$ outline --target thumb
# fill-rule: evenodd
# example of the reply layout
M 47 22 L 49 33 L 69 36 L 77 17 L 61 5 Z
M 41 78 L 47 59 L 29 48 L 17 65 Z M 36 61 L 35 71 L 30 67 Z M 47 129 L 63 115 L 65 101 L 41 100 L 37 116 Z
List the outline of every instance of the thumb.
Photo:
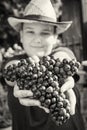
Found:
M 62 86 L 60 90 L 62 92 L 64 92 L 68 90 L 73 88 L 74 86 L 74 80 L 70 75 L 65 81 L 65 82 Z
M 71 115 L 74 115 L 75 113 L 76 100 L 76 97 L 74 92 L 73 89 L 69 89 L 67 92 L 70 103 L 70 111 Z
M 46 113 L 49 113 L 49 109 L 41 106 L 38 107 L 42 108 Z

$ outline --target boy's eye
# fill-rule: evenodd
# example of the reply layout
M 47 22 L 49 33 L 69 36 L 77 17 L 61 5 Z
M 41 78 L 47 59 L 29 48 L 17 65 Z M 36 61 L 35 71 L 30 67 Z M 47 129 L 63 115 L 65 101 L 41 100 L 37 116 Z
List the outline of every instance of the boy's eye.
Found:
M 27 31 L 27 33 L 33 34 L 35 32 L 31 31 Z
M 48 32 L 42 32 L 41 35 L 50 35 L 50 33 Z

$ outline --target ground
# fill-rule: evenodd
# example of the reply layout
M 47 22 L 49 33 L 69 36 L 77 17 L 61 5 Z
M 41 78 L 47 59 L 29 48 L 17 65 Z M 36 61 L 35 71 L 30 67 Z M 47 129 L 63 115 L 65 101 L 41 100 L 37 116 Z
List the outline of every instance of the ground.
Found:
M 6 128 L 4 128 L 0 129 L 1 130 L 12 130 L 12 128 L 10 127 Z

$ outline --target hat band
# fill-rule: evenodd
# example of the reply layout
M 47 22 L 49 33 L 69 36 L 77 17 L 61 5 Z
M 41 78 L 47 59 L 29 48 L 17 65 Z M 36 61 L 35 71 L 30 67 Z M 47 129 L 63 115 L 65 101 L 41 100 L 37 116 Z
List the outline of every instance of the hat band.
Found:
M 44 16 L 38 15 L 28 15 L 20 18 L 21 19 L 32 20 L 41 21 L 54 22 L 56 22 L 56 20 L 52 18 Z

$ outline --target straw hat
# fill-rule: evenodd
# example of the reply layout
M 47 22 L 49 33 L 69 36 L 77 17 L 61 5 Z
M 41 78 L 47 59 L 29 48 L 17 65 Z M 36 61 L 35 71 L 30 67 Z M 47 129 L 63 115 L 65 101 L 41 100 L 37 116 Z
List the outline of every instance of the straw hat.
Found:
M 21 23 L 29 23 L 38 22 L 52 25 L 57 27 L 57 33 L 59 34 L 65 32 L 70 26 L 72 22 L 71 21 L 57 22 L 57 19 L 56 14 L 52 5 L 52 4 L 50 0 L 31 0 L 27 6 L 25 8 L 24 13 L 22 17 L 9 17 L 8 20 L 9 24 L 17 31 L 19 32 Z

